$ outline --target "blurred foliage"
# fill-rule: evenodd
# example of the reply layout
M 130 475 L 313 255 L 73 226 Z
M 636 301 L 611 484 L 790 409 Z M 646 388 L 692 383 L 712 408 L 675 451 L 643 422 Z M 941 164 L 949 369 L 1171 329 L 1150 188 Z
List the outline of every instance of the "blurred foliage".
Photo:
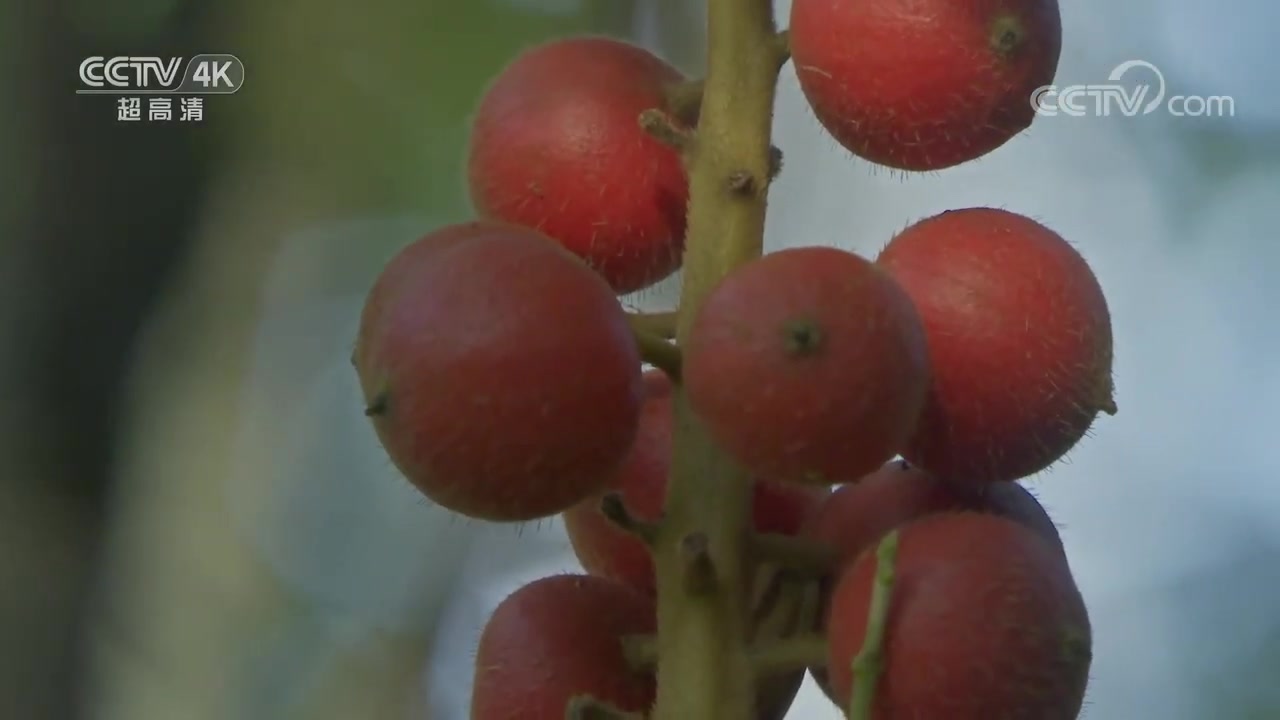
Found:
M 143 45 L 165 30 L 187 3 L 182 0 L 132 0 L 120 3 L 104 3 L 93 0 L 70 0 L 67 7 L 66 18 L 75 30 L 112 44 L 126 44 Z
M 249 78 L 234 110 L 236 123 L 219 126 L 235 135 L 238 150 L 259 158 L 305 170 L 319 205 L 336 214 L 418 210 L 443 220 L 456 219 L 467 210 L 463 168 L 468 116 L 489 78 L 521 48 L 559 34 L 579 32 L 626 33 L 634 3 L 624 0 L 593 0 L 581 3 L 579 12 L 558 14 L 509 3 L 481 1 L 461 3 L 435 1 L 384 3 L 368 6 L 330 0 L 284 0 L 250 5 L 232 32 L 228 46 L 241 49 Z
M 369 631 L 280 570 L 226 498 L 255 509 L 251 519 L 301 543 L 312 537 L 306 521 L 324 517 L 326 537 L 310 549 L 343 544 L 346 535 L 386 530 L 315 513 L 332 487 L 298 467 L 285 477 L 272 462 L 237 468 L 246 453 L 233 441 L 251 403 L 239 402 L 246 378 L 283 356 L 262 349 L 306 346 L 311 322 L 279 326 L 275 337 L 257 338 L 265 313 L 306 310 L 321 325 L 343 331 L 326 298 L 357 299 L 387 255 L 433 225 L 469 215 L 462 172 L 469 114 L 489 78 L 522 47 L 565 33 L 628 34 L 635 6 L 631 1 L 590 0 L 570 12 L 540 11 L 535 3 L 392 3 L 366 8 L 325 0 L 318 3 L 224 5 L 217 20 L 202 27 L 204 49 L 233 52 L 246 64 L 246 87 L 235 96 L 206 98 L 205 119 L 190 141 L 199 159 L 214 164 L 201 215 L 188 230 L 196 242 L 187 266 L 171 282 L 166 302 L 137 363 L 134 406 L 113 548 L 118 555 L 97 658 L 103 671 L 99 717 L 126 720 L 164 719 L 402 717 L 421 702 L 419 687 L 428 640 L 421 632 Z M 263 453 L 297 427 L 281 427 L 313 387 L 316 374 L 292 359 L 268 397 L 289 407 L 258 429 Z M 364 578 L 341 563 L 350 553 L 335 552 L 305 564 L 313 572 L 330 560 L 332 577 Z M 311 492 L 306 503 L 275 502 L 273 497 L 294 486 Z M 111 127 L 111 105 L 91 102 L 100 124 Z M 332 418 L 317 418 L 317 433 L 323 437 Z M 173 170 L 190 164 L 175 155 Z M 413 217 L 422 224 L 387 221 Z

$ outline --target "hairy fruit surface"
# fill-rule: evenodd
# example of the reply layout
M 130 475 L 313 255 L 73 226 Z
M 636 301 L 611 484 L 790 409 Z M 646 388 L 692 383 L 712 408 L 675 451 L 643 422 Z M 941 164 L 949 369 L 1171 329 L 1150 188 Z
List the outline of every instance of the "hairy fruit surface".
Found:
M 883 670 L 876 687 L 871 718 L 946 718 L 950 720 L 990 720 L 994 718 L 1035 718 L 1039 720 L 1076 720 L 1082 707 L 1092 656 L 1091 628 L 1086 608 L 1068 567 L 1058 550 L 1020 523 L 989 514 L 949 513 L 929 516 L 901 527 L 883 648 Z M 877 560 L 873 552 L 864 554 L 844 573 L 833 593 L 827 623 L 830 646 L 828 664 L 832 691 L 841 705 L 847 707 L 853 682 L 852 663 L 865 638 Z
M 697 313 L 685 352 L 683 375 L 691 407 L 702 418 L 714 439 L 757 477 L 827 486 L 856 480 L 898 454 L 915 425 L 928 386 L 928 360 L 922 326 L 912 303 L 896 282 L 872 263 L 852 253 L 829 247 L 800 247 L 770 253 L 735 270 L 714 288 Z
M 1061 52 L 1061 22 L 1057 0 L 792 0 L 789 37 L 799 85 L 819 121 L 842 146 L 868 161 L 907 171 L 939 170 L 969 161 L 995 150 L 1031 124 L 1035 116 L 1031 98 L 1036 89 L 1053 81 Z
M 497 607 L 482 632 L 476 656 L 471 720 L 565 720 L 567 707 L 574 698 L 586 696 L 625 712 L 647 712 L 654 699 L 654 677 L 650 671 L 633 669 L 623 645 L 626 637 L 653 634 L 657 615 L 652 600 L 610 580 L 573 574 L 545 577 L 519 588 Z
M 876 263 L 895 278 L 914 302 L 925 327 L 931 364 L 931 385 L 923 413 L 903 457 L 948 481 L 976 485 L 1020 479 L 1045 469 L 1076 445 L 1090 428 L 1098 412 L 1114 413 L 1112 374 L 1112 332 L 1108 305 L 1094 274 L 1080 254 L 1058 234 L 1029 217 L 999 209 L 973 208 L 945 212 L 915 223 L 896 236 L 879 255 Z
M 634 440 L 644 391 L 637 348 L 622 307 L 602 279 L 560 246 L 529 228 L 487 222 L 448 226 L 427 235 L 402 250 L 387 265 L 365 301 L 354 360 L 373 425 L 391 460 L 414 486 L 439 505 L 471 517 L 499 521 L 520 521 L 553 515 L 606 486 Z
M 538 229 L 563 244 L 601 274 L 618 294 L 642 289 L 670 275 L 681 265 L 689 189 L 679 153 L 650 136 L 638 123 L 642 111 L 666 107 L 668 90 L 685 79 L 676 69 L 643 48 L 605 37 L 576 37 L 551 41 L 527 50 L 512 61 L 488 87 L 474 116 L 468 162 L 469 193 L 478 214 Z

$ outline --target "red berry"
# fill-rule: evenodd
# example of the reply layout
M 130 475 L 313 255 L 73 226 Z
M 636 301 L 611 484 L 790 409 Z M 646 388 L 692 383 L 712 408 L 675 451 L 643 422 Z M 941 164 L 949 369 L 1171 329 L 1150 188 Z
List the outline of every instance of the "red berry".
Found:
M 623 648 L 623 637 L 653 634 L 656 629 L 656 612 L 652 600 L 619 584 L 600 578 L 576 575 L 558 575 L 540 579 L 518 589 L 498 606 L 482 633 L 476 657 L 471 720 L 564 720 L 568 703 L 575 697 L 589 696 L 625 712 L 648 712 L 656 694 L 652 673 L 635 671 L 629 664 Z
M 927 387 L 927 353 L 920 321 L 909 299 L 890 277 L 862 257 L 834 248 L 805 246 L 768 254 L 735 270 L 713 290 L 697 314 L 684 356 L 683 376 L 690 403 L 717 442 L 757 477 L 827 485 L 856 480 L 896 455 L 914 427 Z
M 594 266 L 619 294 L 642 289 L 672 274 L 681 264 L 688 190 L 682 162 L 674 150 L 649 136 L 638 124 L 642 111 L 665 107 L 666 89 L 684 80 L 679 71 L 642 48 L 609 38 L 582 37 L 558 40 L 529 49 L 507 66 L 487 89 L 474 118 L 469 157 L 469 180 L 472 203 L 481 215 L 540 229 Z
M 629 514 L 636 519 L 651 522 L 660 519 L 665 502 L 671 459 L 673 432 L 673 401 L 670 395 L 650 396 L 643 410 L 635 443 L 614 480 L 609 492 L 619 493 Z M 600 511 L 600 496 L 578 503 L 563 513 L 564 523 L 575 554 L 585 569 L 592 574 L 615 579 L 650 595 L 656 591 L 654 568 L 649 550 L 640 539 L 618 527 Z M 795 535 L 828 492 L 828 488 L 758 481 L 753 486 L 753 526 L 759 532 Z
M 1021 523 L 1036 532 L 1065 556 L 1065 551 L 1056 525 L 1033 495 L 1018 483 L 1000 483 L 973 490 L 954 484 L 942 482 L 922 469 L 895 460 L 858 481 L 839 487 L 822 502 L 805 527 L 806 536 L 838 550 L 843 562 L 851 562 L 895 528 L 930 514 L 961 511 L 982 512 L 1001 516 Z
M 376 431 L 390 458 L 411 483 L 435 503 L 472 517 L 500 521 L 527 520 L 551 515 L 604 488 L 634 439 L 644 392 L 638 352 L 624 312 L 607 284 L 561 247 L 532 230 L 494 223 L 471 223 L 441 228 L 405 248 L 390 261 L 370 292 L 363 313 L 354 359 Z
M 753 527 L 757 533 L 793 535 L 798 534 L 813 512 L 830 493 L 829 486 L 800 485 L 762 480 L 754 482 L 752 502 Z
M 1061 49 L 1061 22 L 1057 0 L 792 0 L 789 35 L 792 56 L 802 90 L 819 121 L 835 139 L 854 154 L 877 164 L 911 171 L 943 169 L 986 155 L 1029 126 L 1035 117 L 1030 97 L 1038 87 L 1053 82 Z
M 932 515 L 901 528 L 884 645 L 884 670 L 876 687 L 872 718 L 945 718 L 949 720 L 989 720 L 993 718 L 1034 718 L 1038 720 L 1076 720 L 1082 706 L 1091 662 L 1091 629 L 1087 610 L 1068 567 L 1057 549 L 1020 523 L 987 514 L 953 513 Z M 830 680 L 839 705 L 848 706 L 852 684 L 852 662 L 863 645 L 877 563 L 874 552 L 867 552 L 844 573 L 833 594 L 828 622 Z
M 862 552 L 874 549 L 875 544 L 891 530 L 931 514 L 965 511 L 990 513 L 1021 523 L 1034 531 L 1057 549 L 1065 560 L 1066 554 L 1056 525 L 1033 495 L 1016 482 L 989 485 L 976 491 L 963 489 L 959 485 L 941 482 L 921 469 L 896 460 L 856 482 L 839 487 L 819 506 L 804 529 L 804 535 L 838 551 L 841 566 L 855 561 Z M 810 672 L 821 689 L 835 701 L 824 667 L 812 667 Z M 830 590 L 830 582 L 826 582 L 823 589 Z
M 945 212 L 917 223 L 893 238 L 876 262 L 897 280 L 914 302 L 925 327 L 932 369 L 930 393 L 914 436 L 902 453 L 904 457 L 945 479 L 975 485 L 1021 478 L 1045 469 L 1071 449 L 1089 429 L 1099 411 L 1115 413 L 1112 397 L 1112 336 L 1109 311 L 1100 286 L 1083 257 L 1055 232 L 1024 216 L 998 209 L 975 208 Z

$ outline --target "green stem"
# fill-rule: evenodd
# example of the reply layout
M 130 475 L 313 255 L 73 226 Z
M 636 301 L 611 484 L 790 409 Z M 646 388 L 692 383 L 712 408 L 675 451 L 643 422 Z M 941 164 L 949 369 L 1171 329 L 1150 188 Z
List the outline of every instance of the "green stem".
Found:
M 670 342 L 658 336 L 648 332 L 633 330 L 641 358 L 646 362 L 662 370 L 673 380 L 678 380 L 681 370 L 682 358 L 680 349 Z
M 765 678 L 792 671 L 824 666 L 827 661 L 828 645 L 825 636 L 818 634 L 804 634 L 780 639 L 752 651 L 752 666 L 758 678 Z
M 648 333 L 666 339 L 674 339 L 677 313 L 673 311 L 647 313 L 633 312 L 628 314 L 628 319 L 634 331 Z
M 665 110 L 669 112 L 679 121 L 683 124 L 691 126 L 696 125 L 699 119 L 704 89 L 704 82 L 701 78 L 669 86 L 666 91 L 666 105 Z
M 676 417 L 671 478 L 663 522 L 654 551 L 658 585 L 659 670 L 654 720 L 742 720 L 753 715 L 754 679 L 747 641 L 749 563 L 747 554 L 749 479 L 714 443 L 690 409 L 684 389 L 677 386 L 674 399 Z M 690 181 L 690 199 L 682 291 L 677 326 L 678 345 L 686 348 L 693 318 L 715 284 L 732 270 L 761 255 L 770 171 L 770 142 L 777 75 L 783 61 L 777 41 L 771 0 L 708 0 L 708 60 L 697 129 L 686 150 Z
M 885 536 L 877 546 L 875 578 L 863 645 L 852 662 L 853 686 L 848 711 L 848 720 L 871 720 L 876 688 L 883 669 L 883 649 L 895 575 L 895 564 L 899 541 L 899 531 L 895 530 Z
M 685 127 L 678 124 L 678 119 L 674 120 L 665 112 L 656 107 L 643 111 L 639 118 L 640 125 L 646 132 L 661 142 L 678 151 L 683 152 L 692 140 L 692 133 Z
M 772 562 L 808 577 L 823 577 L 835 570 L 839 562 L 839 553 L 827 545 L 803 538 L 773 533 L 767 534 L 755 534 L 751 536 L 751 546 L 754 559 L 761 562 Z

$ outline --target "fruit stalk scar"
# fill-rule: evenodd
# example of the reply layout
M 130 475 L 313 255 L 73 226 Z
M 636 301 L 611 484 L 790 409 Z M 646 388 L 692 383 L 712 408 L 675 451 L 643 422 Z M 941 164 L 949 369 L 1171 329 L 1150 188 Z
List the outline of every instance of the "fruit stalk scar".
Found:
M 659 666 L 654 720 L 739 720 L 754 716 L 755 681 L 747 648 L 749 609 L 745 591 L 750 566 L 747 556 L 752 487 L 745 472 L 713 442 L 702 423 L 692 414 L 684 388 L 678 385 L 672 398 L 675 412 L 671 478 L 654 557 L 658 590 Z M 690 195 L 676 344 L 686 347 L 697 311 L 714 286 L 733 270 L 762 254 L 767 192 L 775 163 L 771 163 L 772 118 L 778 73 L 785 58 L 779 47 L 772 0 L 707 0 L 708 49 L 707 72 L 699 104 L 695 140 L 686 153 Z M 700 535 L 706 543 L 701 552 L 690 554 L 687 539 Z
M 824 334 L 820 325 L 814 322 L 798 320 L 787 323 L 784 329 L 784 340 L 788 354 L 794 357 L 800 357 L 817 354 L 822 350 L 824 342 Z
M 387 391 L 383 390 L 374 396 L 367 404 L 364 412 L 365 416 L 370 418 L 379 417 L 385 415 L 389 407 L 389 396 Z
M 1006 15 L 997 18 L 992 24 L 990 35 L 990 47 L 999 57 L 1009 57 L 1018 51 L 1024 43 L 1026 38 L 1026 32 L 1021 23 L 1016 16 Z
M 876 573 L 868 615 L 867 628 L 862 647 L 852 661 L 853 685 L 848 711 L 849 720 L 871 720 L 876 687 L 883 669 L 883 649 L 895 575 L 895 564 L 899 541 L 899 530 L 893 530 L 880 541 L 876 550 Z

